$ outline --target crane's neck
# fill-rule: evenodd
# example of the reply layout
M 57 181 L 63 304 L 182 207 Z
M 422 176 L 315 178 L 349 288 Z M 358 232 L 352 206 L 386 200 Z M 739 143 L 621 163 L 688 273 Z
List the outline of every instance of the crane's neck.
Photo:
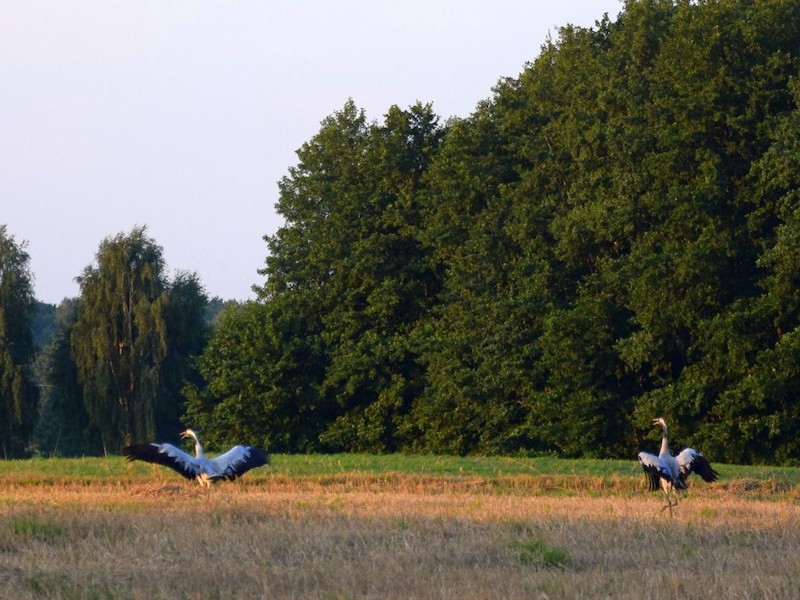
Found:
M 660 455 L 669 455 L 668 440 L 667 426 L 665 424 L 661 424 L 662 429 L 663 433 L 662 438 L 660 451 Z
M 204 452 L 202 446 L 199 441 L 198 437 L 191 431 L 187 431 L 188 435 L 191 436 L 195 443 L 195 450 L 196 458 L 204 458 Z

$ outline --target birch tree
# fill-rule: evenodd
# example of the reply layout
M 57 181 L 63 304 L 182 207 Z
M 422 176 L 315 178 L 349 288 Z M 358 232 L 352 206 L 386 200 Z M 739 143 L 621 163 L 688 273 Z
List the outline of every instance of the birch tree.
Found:
M 87 266 L 78 280 L 81 294 L 77 321 L 72 333 L 72 350 L 84 392 L 84 400 L 90 423 L 99 430 L 105 452 L 114 452 L 135 439 L 152 439 L 155 435 L 155 405 L 159 384 L 159 371 L 167 352 L 167 337 L 164 311 L 168 298 L 162 250 L 147 234 L 146 227 L 136 227 L 128 235 L 120 234 L 103 240 L 96 255 L 96 265 Z
M 9 234 L 5 225 L 0 225 L 0 451 L 4 458 L 23 456 L 36 416 L 36 391 L 32 381 L 30 366 L 34 352 L 31 324 L 34 297 L 26 243 L 17 243 L 13 235 Z

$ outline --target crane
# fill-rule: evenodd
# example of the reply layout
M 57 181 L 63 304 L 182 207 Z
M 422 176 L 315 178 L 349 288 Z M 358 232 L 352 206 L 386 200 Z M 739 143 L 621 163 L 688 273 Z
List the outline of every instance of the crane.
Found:
M 687 488 L 686 480 L 690 474 L 696 473 L 705 481 L 710 483 L 718 479 L 718 474 L 703 455 L 692 448 L 686 448 L 675 457 L 670 454 L 668 443 L 667 423 L 663 417 L 654 418 L 651 424 L 661 426 L 663 433 L 660 451 L 658 456 L 645 452 L 640 452 L 638 458 L 648 478 L 649 491 L 657 491 L 660 486 L 664 493 L 667 503 L 661 510 L 669 509 L 671 517 L 673 506 L 677 506 L 678 501 L 677 490 Z
M 218 457 L 210 459 L 206 457 L 197 435 L 192 429 L 187 429 L 180 434 L 181 439 L 193 439 L 195 444 L 195 457 L 168 443 L 157 443 L 130 445 L 122 450 L 128 461 L 140 460 L 169 467 L 188 479 L 196 479 L 200 484 L 210 490 L 211 485 L 221 480 L 234 480 L 249 470 L 269 463 L 269 456 L 263 450 L 249 446 L 237 445 Z

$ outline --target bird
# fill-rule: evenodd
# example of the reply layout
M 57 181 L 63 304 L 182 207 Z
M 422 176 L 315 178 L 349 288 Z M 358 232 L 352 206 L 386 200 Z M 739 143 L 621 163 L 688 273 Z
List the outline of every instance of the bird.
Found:
M 222 480 L 234 480 L 251 469 L 268 464 L 270 460 L 269 455 L 261 449 L 245 445 L 236 445 L 222 455 L 210 459 L 206 457 L 197 435 L 192 429 L 186 429 L 180 435 L 181 439 L 193 439 L 195 444 L 195 457 L 168 443 L 156 443 L 131 445 L 124 448 L 123 453 L 129 462 L 139 460 L 169 467 L 188 479 L 196 479 L 199 484 L 210 491 L 211 485 Z
M 687 479 L 690 474 L 695 473 L 701 477 L 704 481 L 710 483 L 717 480 L 718 474 L 703 455 L 692 448 L 686 448 L 675 457 L 670 454 L 668 443 L 667 424 L 663 417 L 654 418 L 651 424 L 661 426 L 663 433 L 660 451 L 658 456 L 645 452 L 639 452 L 638 458 L 648 479 L 649 492 L 657 491 L 660 487 L 664 493 L 667 504 L 662 508 L 662 512 L 668 508 L 671 516 L 673 506 L 677 506 L 678 501 L 677 490 L 687 489 Z

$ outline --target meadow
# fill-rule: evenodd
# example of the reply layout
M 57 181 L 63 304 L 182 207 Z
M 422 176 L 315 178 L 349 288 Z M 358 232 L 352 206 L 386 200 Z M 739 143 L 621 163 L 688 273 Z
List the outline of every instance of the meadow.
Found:
M 578 598 L 800 598 L 800 469 L 716 465 L 721 480 L 711 486 L 695 479 L 671 518 L 660 510 L 661 496 L 645 492 L 645 480 L 636 461 L 577 461 L 537 458 L 336 455 L 328 456 L 277 456 L 271 466 L 252 471 L 236 482 L 218 485 L 208 495 L 197 485 L 160 466 L 126 462 L 120 458 L 44 459 L 0 462 L 0 598 L 196 599 L 257 598 L 337 599 L 386 598 L 457 599 Z

